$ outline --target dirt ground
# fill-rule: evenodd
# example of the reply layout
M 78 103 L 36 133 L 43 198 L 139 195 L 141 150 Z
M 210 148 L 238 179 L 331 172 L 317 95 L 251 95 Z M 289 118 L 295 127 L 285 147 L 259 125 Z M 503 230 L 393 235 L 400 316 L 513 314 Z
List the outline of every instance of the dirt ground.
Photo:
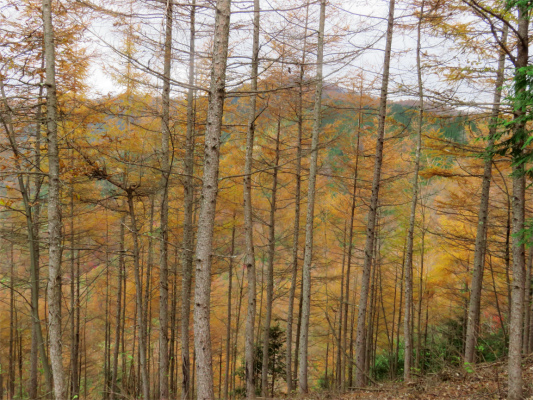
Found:
M 341 400 L 386 400 L 407 399 L 411 400 L 420 399 L 459 399 L 472 400 L 505 399 L 507 391 L 507 366 L 504 361 L 476 365 L 473 371 L 469 372 L 459 369 L 447 369 L 437 374 L 429 375 L 419 378 L 416 382 L 406 385 L 401 382 L 388 382 L 378 386 L 369 387 L 368 390 L 357 390 L 341 396 Z M 525 399 L 533 399 L 533 355 L 523 359 L 523 375 Z

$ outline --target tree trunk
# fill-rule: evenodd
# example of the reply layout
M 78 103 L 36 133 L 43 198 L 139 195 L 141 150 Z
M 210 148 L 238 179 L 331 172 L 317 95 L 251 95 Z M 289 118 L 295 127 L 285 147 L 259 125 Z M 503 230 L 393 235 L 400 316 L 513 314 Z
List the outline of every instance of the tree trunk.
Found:
M 275 216 L 277 204 L 278 171 L 280 156 L 280 144 L 281 122 L 281 118 L 278 114 L 276 144 L 275 157 L 273 173 L 273 183 L 271 195 L 270 213 L 269 220 L 269 238 L 268 261 L 267 268 L 266 313 L 263 330 L 263 340 L 262 377 L 261 385 L 262 397 L 267 397 L 268 393 L 269 352 L 270 329 L 272 314 L 274 283 L 274 269 L 275 247 L 276 238 L 275 237 Z
M 197 388 L 197 400 L 214 400 L 210 322 L 211 266 L 211 259 L 213 235 L 218 187 L 219 157 L 224 100 L 229 37 L 231 0 L 218 0 L 216 4 L 216 13 L 212 68 L 207 115 L 204 151 L 204 166 L 196 249 L 195 257 L 196 261 L 196 273 L 194 307 L 194 337 L 196 362 Z
M 77 319 L 77 311 L 79 299 L 78 300 L 79 293 L 77 293 L 76 282 L 79 278 L 76 273 L 75 261 L 74 225 L 74 192 L 71 186 L 70 201 L 70 243 L 71 247 L 70 251 L 71 283 L 71 314 L 70 318 L 71 330 L 71 354 L 70 371 L 71 375 L 70 398 L 75 399 L 79 396 L 79 378 L 78 374 L 79 354 L 79 331 L 75 328 L 79 327 L 79 322 Z
M 119 255 L 119 262 L 117 274 L 117 290 L 116 305 L 115 328 L 115 340 L 113 356 L 113 361 L 111 385 L 111 394 L 110 399 L 114 400 L 116 395 L 120 392 L 117 384 L 118 370 L 118 361 L 120 345 L 121 329 L 122 301 L 122 281 L 123 271 L 125 267 L 124 264 L 124 235 L 125 237 L 124 227 L 125 219 L 122 217 L 120 221 Z
M 256 308 L 256 271 L 253 238 L 253 209 L 251 193 L 251 178 L 253 163 L 253 152 L 256 117 L 256 108 L 258 81 L 259 53 L 260 4 L 258 0 L 254 0 L 253 38 L 252 51 L 251 80 L 251 90 L 252 94 L 250 99 L 246 148 L 244 176 L 244 208 L 245 252 L 245 267 L 247 272 L 248 290 L 248 298 L 245 340 L 245 362 L 246 398 L 250 400 L 255 398 L 254 362 L 255 358 L 254 332 Z
M 416 55 L 419 99 L 419 104 L 418 127 L 416 143 L 415 166 L 413 176 L 412 188 L 413 192 L 412 195 L 409 225 L 407 236 L 405 267 L 405 302 L 404 325 L 404 343 L 405 347 L 404 364 L 404 381 L 408 383 L 411 379 L 411 375 L 413 348 L 413 333 L 411 330 L 411 312 L 413 300 L 413 280 L 412 276 L 413 262 L 413 255 L 414 233 L 416 218 L 416 212 L 418 197 L 418 177 L 420 166 L 424 109 L 424 98 L 421 65 L 421 33 L 425 3 L 422 0 L 417 30 L 417 51 Z
M 292 351 L 293 329 L 294 303 L 297 283 L 298 265 L 300 223 L 301 193 L 301 171 L 302 141 L 304 124 L 303 111 L 303 83 L 305 72 L 305 66 L 307 51 L 307 31 L 309 15 L 309 1 L 306 1 L 306 14 L 304 32 L 304 41 L 303 45 L 298 84 L 298 134 L 296 152 L 295 187 L 295 204 L 293 234 L 292 263 L 291 285 L 290 285 L 286 335 L 286 371 L 287 393 L 291 393 L 294 389 L 294 384 L 292 366 Z
M 51 0 L 43 0 L 42 5 L 44 37 L 44 45 L 47 98 L 46 106 L 47 114 L 48 149 L 49 180 L 48 211 L 49 257 L 48 301 L 50 352 L 50 359 L 53 373 L 54 393 L 56 400 L 64 400 L 66 396 L 66 383 L 63 365 L 61 331 L 61 295 L 60 291 L 61 273 L 61 234 L 62 228 L 61 217 L 59 157 L 59 150 L 57 132 L 57 102 L 55 68 L 55 52 L 54 33 L 53 29 Z
M 530 318 L 530 304 L 531 300 L 530 296 L 531 280 L 531 275 L 533 264 L 533 247 L 530 247 L 528 256 L 527 260 L 527 264 L 525 277 L 524 292 L 524 323 L 523 332 L 522 347 L 522 351 L 524 355 L 529 355 L 529 340 Z
M 421 339 L 422 338 L 421 329 L 422 307 L 423 302 L 424 286 L 424 272 L 425 240 L 425 209 L 423 209 L 422 214 L 421 252 L 420 257 L 419 287 L 418 305 L 417 310 L 418 315 L 417 322 L 417 344 L 416 363 L 415 363 L 417 370 L 421 371 L 420 370 Z M 465 307 L 466 310 L 466 304 Z
M 127 192 L 127 197 L 130 219 L 130 228 L 133 239 L 133 249 L 134 271 L 136 294 L 136 312 L 138 331 L 138 342 L 139 362 L 142 396 L 144 400 L 150 399 L 149 394 L 149 378 L 147 370 L 146 341 L 145 343 L 146 336 L 144 312 L 142 292 L 142 284 L 140 266 L 139 234 L 136 221 L 135 210 L 133 200 L 133 192 L 134 188 L 129 188 Z
M 187 400 L 190 396 L 191 377 L 190 358 L 190 337 L 189 333 L 190 327 L 190 310 L 193 263 L 193 248 L 194 244 L 193 221 L 194 189 L 193 175 L 194 171 L 194 93 L 193 87 L 195 80 L 195 34 L 196 0 L 192 0 L 190 14 L 189 62 L 189 74 L 188 78 L 190 86 L 187 95 L 187 116 L 186 139 L 185 173 L 184 184 L 184 210 L 182 264 L 182 293 L 181 316 L 181 348 L 182 370 L 182 384 L 181 396 L 182 400 Z
M 231 255 L 229 263 L 229 267 L 228 292 L 227 316 L 226 345 L 226 357 L 225 370 L 224 393 L 224 400 L 228 400 L 229 390 L 229 370 L 231 358 L 231 332 L 232 310 L 232 289 L 233 267 L 235 247 L 235 241 L 236 223 L 235 218 L 236 216 L 234 212 L 233 219 L 232 233 L 231 244 Z M 238 330 L 238 325 L 236 329 Z
M 9 342 L 8 387 L 7 393 L 9 399 L 13 399 L 15 395 L 15 363 L 16 359 L 15 354 L 16 347 L 15 338 L 16 333 L 15 318 L 16 307 L 15 309 L 14 285 L 14 268 L 13 245 L 12 241 L 9 246 L 9 252 L 10 256 L 9 260 L 10 281 L 9 290 L 9 300 L 10 307 L 9 316 Z M 11 233 L 13 234 L 13 229 Z
M 477 229 L 475 242 L 473 271 L 467 321 L 464 364 L 470 364 L 475 363 L 475 351 L 479 332 L 480 306 L 484 268 L 486 248 L 487 224 L 489 205 L 490 188 L 492 176 L 492 156 L 489 155 L 485 160 L 481 192 L 481 197 L 479 209 Z M 500 111 L 501 93 L 505 75 L 505 52 L 502 50 L 500 54 L 495 85 L 495 89 L 488 136 L 489 140 L 486 151 L 490 154 L 494 146 L 494 136 L 496 133 L 498 120 Z M 505 24 L 502 35 L 501 42 L 505 45 L 507 41 L 507 36 L 508 28 Z
M 342 372 L 341 389 L 346 389 L 346 380 L 344 375 L 346 370 L 346 365 L 353 362 L 347 358 L 348 322 L 350 286 L 351 265 L 354 222 L 356 203 L 357 184 L 358 176 L 359 153 L 361 118 L 359 114 L 356 147 L 356 157 L 352 193 L 352 199 L 350 217 L 348 241 L 348 248 L 347 265 L 345 283 L 345 295 L 344 310 L 342 344 L 343 353 L 342 366 L 341 365 Z M 360 109 L 362 105 L 360 101 Z
M 338 329 L 336 338 L 337 344 L 337 358 L 335 368 L 336 366 L 336 373 L 335 377 L 336 381 L 336 388 L 341 391 L 343 379 L 341 371 L 343 364 L 343 351 L 344 349 L 342 343 L 343 312 L 344 308 L 343 304 L 345 300 L 344 299 L 344 281 L 346 261 L 346 237 L 347 225 L 345 221 L 343 232 L 342 246 L 342 250 L 343 258 L 342 256 L 341 277 L 341 290 L 339 302 L 338 317 Z M 334 319 L 337 320 L 337 314 Z M 346 294 L 347 299 L 349 294 Z
M 303 290 L 302 319 L 300 337 L 298 383 L 300 393 L 308 393 L 308 342 L 311 294 L 311 271 L 313 240 L 313 231 L 314 213 L 316 189 L 316 182 L 318 158 L 319 136 L 322 122 L 321 113 L 323 78 L 322 74 L 323 68 L 325 16 L 326 0 L 320 0 L 320 14 L 318 34 L 316 88 L 314 102 L 312 142 L 308 189 L 308 199 L 306 221 L 306 234 L 303 269 L 302 270 Z
M 372 191 L 367 219 L 367 227 L 363 270 L 358 315 L 356 335 L 356 378 L 355 385 L 361 387 L 366 384 L 365 367 L 365 338 L 366 332 L 365 325 L 371 273 L 375 233 L 376 216 L 378 205 L 380 183 L 383 154 L 383 146 L 385 130 L 385 120 L 387 112 L 387 101 L 391 52 L 394 17 L 394 12 L 395 0 L 390 0 L 384 60 L 384 67 L 382 84 L 380 98 L 376 151 L 372 185 Z
M 511 151 L 513 162 L 512 217 L 512 239 L 513 243 L 512 250 L 513 260 L 512 264 L 513 276 L 511 285 L 512 295 L 509 340 L 508 383 L 509 387 L 508 400 L 520 400 L 523 396 L 521 351 L 522 347 L 523 308 L 525 273 L 525 252 L 522 238 L 524 226 L 525 188 L 524 166 L 522 162 L 524 144 L 528 136 L 526 129 L 524 118 L 527 106 L 523 98 L 528 86 L 527 70 L 529 53 L 528 48 L 528 40 L 529 12 L 526 5 L 518 5 L 519 14 L 518 18 L 517 45 L 518 51 L 515 64 L 515 83 L 514 117 L 515 125 L 513 135 L 513 147 Z
M 168 292 L 169 288 L 168 277 L 168 190 L 170 170 L 169 153 L 170 127 L 170 87 L 173 16 L 173 5 L 171 1 L 167 0 L 165 14 L 165 31 L 163 81 L 162 106 L 162 133 L 161 156 L 161 167 L 162 171 L 161 188 L 160 231 L 160 289 L 159 312 L 160 329 L 159 336 L 159 396 L 161 400 L 168 400 L 169 396 L 169 379 L 168 375 L 169 369 L 168 335 Z
M 35 191 L 33 201 L 33 211 L 31 216 L 32 224 L 27 228 L 33 230 L 33 238 L 28 238 L 35 241 L 34 245 L 30 245 L 30 252 L 33 246 L 33 255 L 30 254 L 30 269 L 35 268 L 36 282 L 35 286 L 32 279 L 33 271 L 30 272 L 31 288 L 32 295 L 31 296 L 32 320 L 34 319 L 33 310 L 35 307 L 38 320 L 38 303 L 33 304 L 33 293 L 35 290 L 37 301 L 39 296 L 39 287 L 38 283 L 40 250 L 39 248 L 40 228 L 40 214 L 41 209 L 40 198 L 40 190 L 42 182 L 42 177 L 36 174 L 33 179 Z M 32 322 L 31 339 L 30 368 L 30 377 L 29 382 L 28 395 L 31 400 L 36 400 L 38 396 L 38 358 L 40 342 L 39 337 L 42 342 L 42 335 L 39 321 L 38 324 Z M 34 167 L 36 172 L 41 171 L 41 136 L 42 114 L 42 106 L 38 106 L 36 114 L 35 140 L 34 149 L 35 154 L 34 161 Z M 41 76 L 38 100 L 39 104 L 42 103 L 43 95 L 43 79 Z M 47 380 L 52 378 L 49 375 L 49 368 L 47 365 L 44 369 Z M 47 381 L 47 387 L 51 387 L 52 383 Z M 45 67 L 43 58 L 41 67 Z

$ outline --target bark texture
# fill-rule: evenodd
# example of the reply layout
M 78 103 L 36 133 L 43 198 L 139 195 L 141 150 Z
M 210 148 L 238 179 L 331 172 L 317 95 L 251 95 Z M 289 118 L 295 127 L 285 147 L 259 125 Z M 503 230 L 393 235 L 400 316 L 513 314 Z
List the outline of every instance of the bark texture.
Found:
M 214 400 L 210 324 L 211 265 L 211 261 L 218 183 L 220 143 L 225 92 L 226 71 L 228 51 L 231 0 L 218 0 L 216 4 L 216 13 L 214 42 L 206 126 L 204 152 L 204 166 L 198 225 L 197 242 L 195 256 L 196 272 L 194 306 L 194 335 L 197 389 L 197 400 Z
M 513 135 L 513 146 L 511 150 L 511 155 L 514 162 L 513 169 L 512 210 L 512 259 L 511 306 L 511 312 L 509 328 L 508 381 L 509 388 L 508 395 L 508 400 L 521 400 L 523 396 L 523 386 L 521 358 L 522 342 L 523 316 L 525 277 L 525 250 L 522 241 L 522 232 L 524 228 L 525 209 L 525 186 L 524 167 L 523 163 L 517 163 L 523 156 L 523 147 L 527 136 L 524 116 L 527 111 L 524 96 L 528 84 L 525 69 L 528 65 L 529 52 L 528 47 L 528 37 L 529 13 L 525 4 L 518 7 L 517 54 L 515 65 L 515 83 L 514 117 L 515 125 Z
M 181 341 L 182 377 L 181 392 L 181 396 L 182 400 L 187 400 L 190 396 L 191 379 L 190 356 L 190 337 L 189 332 L 190 326 L 190 310 L 192 278 L 194 233 L 193 228 L 194 184 L 193 180 L 194 168 L 194 94 L 193 86 L 195 81 L 194 77 L 195 71 L 195 31 L 196 1 L 192 0 L 190 14 L 189 62 L 189 74 L 188 78 L 190 86 L 187 95 L 187 113 L 186 144 L 184 188 L 184 210 L 182 262 L 182 268 Z
M 67 395 L 65 373 L 64 374 L 61 338 L 61 233 L 62 229 L 61 216 L 59 157 L 59 151 L 57 129 L 58 122 L 57 115 L 57 99 L 55 69 L 55 49 L 51 0 L 43 0 L 42 5 L 44 37 L 45 70 L 46 76 L 45 84 L 47 92 L 46 96 L 48 147 L 49 180 L 48 213 L 49 257 L 49 270 L 47 294 L 48 298 L 48 315 L 50 350 L 50 358 L 53 375 L 54 395 L 56 400 L 64 400 Z

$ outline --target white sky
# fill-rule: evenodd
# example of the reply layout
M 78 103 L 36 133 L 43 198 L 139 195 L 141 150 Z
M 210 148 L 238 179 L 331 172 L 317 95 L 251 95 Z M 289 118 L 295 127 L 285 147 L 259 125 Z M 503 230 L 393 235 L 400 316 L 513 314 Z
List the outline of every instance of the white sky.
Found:
M 331 81 L 341 76 L 349 76 L 363 70 L 367 79 L 379 77 L 383 56 L 384 40 L 377 41 L 385 32 L 389 1 L 382 0 L 353 1 L 337 0 L 328 5 L 327 29 L 330 33 L 335 26 L 344 26 L 355 32 L 366 26 L 366 31 L 345 37 L 341 47 L 350 52 L 357 46 L 363 47 L 376 42 L 373 49 L 366 50 L 359 56 L 350 60 L 339 69 L 340 64 L 328 64 L 325 69 L 327 79 Z M 112 20 L 97 19 L 91 22 L 90 47 L 100 54 L 92 64 L 89 82 L 93 95 L 110 93 L 115 94 L 122 89 L 110 78 L 106 70 L 120 62 L 120 58 L 111 48 L 120 48 L 123 38 L 117 33 Z M 416 83 L 415 54 L 415 31 L 408 32 L 396 27 L 393 44 L 393 62 L 391 72 L 391 99 L 406 98 L 406 93 L 397 91 L 400 85 L 404 87 L 412 86 Z M 232 46 L 230 63 L 241 62 L 245 63 L 251 52 L 251 34 L 249 24 L 251 17 L 251 2 L 234 2 L 233 7 L 231 40 Z M 447 90 L 450 94 L 467 101 L 489 102 L 491 96 L 483 90 L 493 91 L 490 87 L 469 84 L 451 85 L 443 80 L 443 75 L 427 67 L 424 71 L 424 79 L 428 92 Z M 267 51 L 267 37 L 275 32 L 276 24 L 289 26 L 289 31 L 297 32 L 297 28 L 290 23 L 304 24 L 303 20 L 299 21 L 285 12 L 276 13 L 272 11 L 282 0 L 261 0 L 262 14 L 262 57 L 272 57 L 271 53 Z M 448 64 L 469 65 L 471 61 L 466 56 L 450 51 L 451 43 L 425 36 L 423 46 L 425 52 L 438 55 L 440 60 L 447 60 Z M 147 36 L 160 41 L 163 31 L 162 16 L 152 12 L 143 22 L 136 22 L 136 27 Z M 188 40 L 188 20 L 182 20 L 175 23 L 174 36 L 175 54 L 177 58 L 185 59 Z M 143 49 L 139 47 L 139 60 L 156 70 L 161 70 L 160 54 L 156 54 L 152 49 Z M 197 48 L 200 54 L 206 54 L 202 51 L 209 48 L 209 37 L 206 37 L 203 25 L 212 23 L 212 17 L 203 15 L 197 18 L 198 29 L 203 32 L 197 43 Z M 395 15 L 397 24 L 414 20 L 407 2 L 397 0 Z M 173 80 L 187 82 L 187 68 L 183 62 L 174 61 Z M 239 84 L 247 75 L 247 66 L 242 66 L 229 72 L 229 78 L 233 77 Z M 284 3 L 286 8 L 293 8 L 302 2 L 292 0 Z M 311 18 L 318 13 L 318 4 L 311 4 Z M 326 61 L 335 57 L 330 48 L 326 47 Z M 122 10 L 120 4 L 114 7 L 118 11 L 128 12 L 128 5 L 124 2 Z M 179 87 L 173 86 L 174 96 L 180 91 Z M 313 23 L 311 19 L 310 29 L 316 29 Z

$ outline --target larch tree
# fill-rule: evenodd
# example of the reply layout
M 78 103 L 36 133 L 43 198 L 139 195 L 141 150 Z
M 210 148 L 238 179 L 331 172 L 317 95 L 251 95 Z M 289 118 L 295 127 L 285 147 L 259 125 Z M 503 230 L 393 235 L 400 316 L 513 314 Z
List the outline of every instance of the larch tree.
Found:
M 169 209 L 168 204 L 169 199 L 168 192 L 170 169 L 169 151 L 170 131 L 170 87 L 172 52 L 173 6 L 171 1 L 167 0 L 165 7 L 165 30 L 164 53 L 162 108 L 161 170 L 162 168 L 160 211 L 160 284 L 159 319 L 160 323 L 159 350 L 159 379 L 160 383 L 159 394 L 161 400 L 167 400 L 169 396 L 169 380 L 168 376 L 169 368 L 168 337 L 168 301 L 169 293 L 168 270 L 168 213 Z
M 252 176 L 254 139 L 257 114 L 256 113 L 257 95 L 258 85 L 260 18 L 260 4 L 259 0 L 254 0 L 253 21 L 253 33 L 251 75 L 251 93 L 247 126 L 246 147 L 244 173 L 244 188 L 243 192 L 244 202 L 245 262 L 248 285 L 248 293 L 245 341 L 245 366 L 246 396 L 248 400 L 255 399 L 255 384 L 254 373 L 255 353 L 254 332 L 256 312 L 256 278 L 255 257 L 253 235 Z
M 46 90 L 46 110 L 48 150 L 49 181 L 48 208 L 49 264 L 49 270 L 47 294 L 48 300 L 48 315 L 50 350 L 50 358 L 53 375 L 54 389 L 55 400 L 64 400 L 66 396 L 66 382 L 63 364 L 62 344 L 61 311 L 61 244 L 62 239 L 61 234 L 62 229 L 61 216 L 60 182 L 59 159 L 58 128 L 55 45 L 54 38 L 54 30 L 52 18 L 52 0 L 43 0 L 42 4 L 43 22 L 43 34 L 46 78 L 45 82 Z
M 528 140 L 528 132 L 526 126 L 531 99 L 529 79 L 530 70 L 529 61 L 529 26 L 531 6 L 528 2 L 512 2 L 516 7 L 518 15 L 517 27 L 515 30 L 517 46 L 517 53 L 514 61 L 513 122 L 509 150 L 513 161 L 512 174 L 512 273 L 511 315 L 509 328 L 508 395 L 508 400 L 519 400 L 523 398 L 522 359 L 521 355 L 522 349 L 523 316 L 525 275 L 525 246 L 522 238 L 525 225 L 525 182 L 524 147 Z
M 316 193 L 316 181 L 318 165 L 319 137 L 321 129 L 322 117 L 323 66 L 324 60 L 324 39 L 326 7 L 326 0 L 320 0 L 320 11 L 317 46 L 317 59 L 316 86 L 314 98 L 313 127 L 311 149 L 311 155 L 308 188 L 308 198 L 306 218 L 304 261 L 302 271 L 302 317 L 300 335 L 298 386 L 300 393 L 307 393 L 309 389 L 308 382 L 308 344 L 309 326 L 311 306 L 311 277 L 314 221 L 314 213 Z
M 197 242 L 195 255 L 196 273 L 194 305 L 194 336 L 198 400 L 214 400 L 212 361 L 210 322 L 211 298 L 211 260 L 213 248 L 213 235 L 218 187 L 218 178 L 222 123 L 224 104 L 229 38 L 231 0 L 218 0 L 215 5 L 216 10 L 212 65 L 211 70 L 204 150 L 204 164 L 197 235 Z
M 387 101 L 389 80 L 390 64 L 392 49 L 392 41 L 394 22 L 394 16 L 395 0 L 390 0 L 387 24 L 386 39 L 383 68 L 383 73 L 380 97 L 378 121 L 376 149 L 372 182 L 372 190 L 367 218 L 366 238 L 364 252 L 364 260 L 362 280 L 360 291 L 356 336 L 355 384 L 360 387 L 364 386 L 367 380 L 365 364 L 366 364 L 366 339 L 367 331 L 366 326 L 370 279 L 372 271 L 372 263 L 374 254 L 376 217 L 378 209 L 379 195 L 383 156 L 383 148 L 385 132 L 385 127 L 387 111 Z
M 288 309 L 286 333 L 286 373 L 287 393 L 294 391 L 294 382 L 292 366 L 292 352 L 294 305 L 296 293 L 298 270 L 299 253 L 301 194 L 302 148 L 302 141 L 304 126 L 304 111 L 303 107 L 305 67 L 307 52 L 307 31 L 309 16 L 309 1 L 306 1 L 306 14 L 303 35 L 302 55 L 300 60 L 298 80 L 297 122 L 297 126 L 298 132 L 296 148 L 295 190 L 295 203 L 293 229 L 292 258 L 292 266 Z
M 486 158 L 484 162 L 483 175 L 481 187 L 481 196 L 478 215 L 478 222 L 475 241 L 473 271 L 471 286 L 467 320 L 466 323 L 465 352 L 464 359 L 465 363 L 471 364 L 476 362 L 476 349 L 479 330 L 481 291 L 482 292 L 487 240 L 487 232 L 489 205 L 489 198 L 492 175 L 492 166 L 493 160 L 492 153 L 494 149 L 494 138 L 497 129 L 505 74 L 505 62 L 506 54 L 501 48 L 497 67 L 493 103 L 490 119 L 490 126 L 488 134 L 488 141 L 486 151 Z M 508 26 L 504 24 L 501 40 L 502 45 L 506 47 L 508 31 Z
M 184 205 L 183 228 L 182 259 L 181 326 L 181 363 L 182 375 L 181 396 L 182 400 L 188 400 L 191 394 L 191 374 L 189 349 L 190 345 L 190 311 L 193 264 L 194 229 L 193 224 L 194 194 L 194 136 L 195 132 L 194 125 L 195 112 L 194 107 L 194 100 L 195 94 L 194 87 L 195 79 L 196 7 L 196 1 L 192 0 L 190 7 L 189 57 L 188 74 L 187 109 L 186 136 L 186 153 L 184 163 Z
M 406 242 L 405 269 L 404 275 L 406 280 L 404 284 L 405 290 L 404 334 L 404 381 L 409 382 L 411 378 L 413 347 L 413 333 L 411 330 L 412 324 L 411 324 L 413 301 L 413 280 L 412 276 L 413 268 L 413 250 L 414 234 L 419 187 L 418 178 L 420 167 L 422 140 L 422 135 L 424 119 L 424 98 L 422 72 L 421 60 L 422 54 L 421 37 L 425 2 L 422 0 L 419 13 L 417 29 L 417 40 L 416 57 L 418 88 L 418 95 L 419 107 L 415 159 L 415 165 L 413 174 L 411 208 Z

